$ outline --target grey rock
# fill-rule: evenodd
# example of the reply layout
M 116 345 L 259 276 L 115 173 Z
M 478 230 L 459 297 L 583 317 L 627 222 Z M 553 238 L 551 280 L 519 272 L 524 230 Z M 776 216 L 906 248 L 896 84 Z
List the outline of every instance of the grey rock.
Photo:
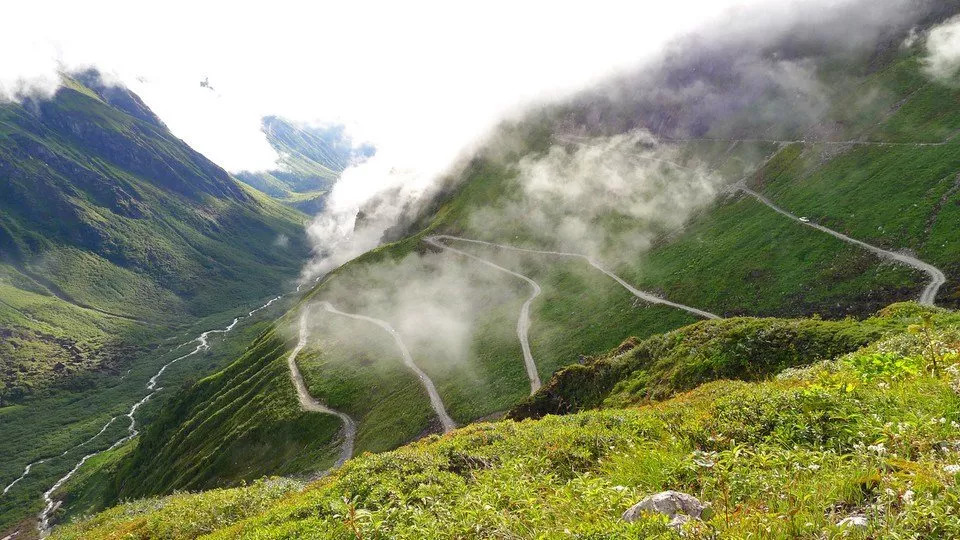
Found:
M 672 518 L 670 526 L 678 527 L 691 518 L 700 519 L 706 507 L 696 497 L 680 492 L 669 490 L 646 497 L 623 513 L 622 519 L 628 522 L 632 522 L 636 520 L 645 512 L 662 514 Z
M 667 526 L 675 529 L 680 530 L 684 524 L 693 519 L 685 514 L 676 514 L 671 520 Z

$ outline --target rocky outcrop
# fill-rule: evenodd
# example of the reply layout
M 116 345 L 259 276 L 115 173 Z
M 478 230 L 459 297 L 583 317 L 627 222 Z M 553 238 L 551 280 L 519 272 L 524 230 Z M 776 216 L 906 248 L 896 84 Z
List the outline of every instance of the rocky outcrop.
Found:
M 700 519 L 708 516 L 704 513 L 709 507 L 690 494 L 669 490 L 648 496 L 624 512 L 621 518 L 628 522 L 634 522 L 645 513 L 652 513 L 666 515 L 671 519 L 668 526 L 678 528 L 691 519 Z

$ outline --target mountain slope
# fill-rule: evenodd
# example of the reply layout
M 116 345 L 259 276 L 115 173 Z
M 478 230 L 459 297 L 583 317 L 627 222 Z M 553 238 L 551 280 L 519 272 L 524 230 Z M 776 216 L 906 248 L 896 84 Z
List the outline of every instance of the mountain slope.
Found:
M 444 437 L 432 437 L 389 453 L 361 456 L 324 479 L 303 488 L 273 480 L 239 488 L 132 502 L 58 530 L 54 538 L 110 538 L 121 532 L 146 538 L 167 537 L 243 538 L 322 537 L 458 538 L 467 536 L 641 538 L 675 536 L 676 532 L 663 516 L 649 513 L 628 524 L 620 515 L 643 497 L 666 489 L 693 494 L 713 510 L 681 526 L 685 536 L 696 538 L 731 537 L 897 536 L 950 537 L 960 534 L 960 523 L 952 509 L 958 495 L 956 425 L 960 409 L 955 351 L 943 359 L 954 371 L 929 372 L 928 341 L 903 329 L 930 313 L 936 340 L 957 344 L 957 314 L 902 305 L 889 309 L 862 329 L 852 320 L 817 330 L 829 342 L 832 335 L 870 333 L 878 324 L 890 334 L 876 344 L 759 382 L 716 381 L 663 402 L 623 409 L 609 404 L 598 410 L 531 421 L 474 424 Z M 726 337 L 750 347 L 751 337 L 734 328 Z M 864 530 L 840 523 L 849 516 L 865 516 Z M 816 321 L 793 321 L 792 325 L 818 327 Z M 610 352 L 611 356 L 630 355 L 630 349 Z
M 303 218 L 238 185 L 226 172 L 170 134 L 135 95 L 121 89 L 103 86 L 95 73 L 85 73 L 68 80 L 52 99 L 0 106 L 0 263 L 5 277 L 4 314 L 12 340 L 4 342 L 5 382 L 9 395 L 24 395 L 35 381 L 49 381 L 82 370 L 84 361 L 99 366 L 111 360 L 91 361 L 99 354 L 92 344 L 107 335 L 119 336 L 153 326 L 170 327 L 275 292 L 277 280 L 293 275 L 307 251 L 300 224 Z M 44 356 L 52 360 L 22 375 L 9 376 L 27 355 L 20 352 L 20 344 L 55 349 Z M 57 371 L 51 371 L 60 357 L 70 358 Z M 101 331 L 88 332 L 90 325 L 99 326 Z M 277 243 L 286 237 L 286 248 Z
M 143 397 L 144 387 L 161 366 L 186 353 L 176 347 L 207 329 L 227 327 L 231 320 L 291 287 L 310 251 L 302 227 L 307 217 L 234 180 L 228 173 L 175 137 L 136 95 L 123 88 L 104 84 L 94 71 L 64 76 L 62 87 L 49 99 L 28 99 L 21 103 L 0 102 L 0 424 L 0 480 L 5 491 L 0 498 L 0 528 L 38 510 L 42 493 L 74 466 L 86 450 L 102 449 L 126 434 L 128 409 Z M 185 380 L 208 374 L 227 364 L 218 352 L 204 352 L 168 370 L 159 384 L 177 387 Z M 250 341 L 262 329 L 252 317 L 235 332 Z M 141 413 L 148 419 L 170 390 L 145 403 Z M 227 354 L 237 354 L 233 345 L 224 346 L 219 333 L 208 338 Z

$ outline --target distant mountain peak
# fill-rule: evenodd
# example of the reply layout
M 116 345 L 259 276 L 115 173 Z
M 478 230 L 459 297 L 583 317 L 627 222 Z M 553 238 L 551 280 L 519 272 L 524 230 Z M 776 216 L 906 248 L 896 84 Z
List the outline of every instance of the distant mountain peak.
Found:
M 106 82 L 100 72 L 94 68 L 90 68 L 83 71 L 63 75 L 64 79 L 73 80 L 92 91 L 104 102 L 132 116 L 165 130 L 169 129 L 150 108 L 142 101 L 140 97 L 122 85 Z
M 235 175 L 239 180 L 271 196 L 309 213 L 314 213 L 322 209 L 325 194 L 344 170 L 373 156 L 377 150 L 370 144 L 356 145 L 342 124 L 314 126 L 289 120 L 279 116 L 271 115 L 262 118 L 261 128 L 268 141 L 280 157 L 277 169 L 257 172 L 245 171 Z

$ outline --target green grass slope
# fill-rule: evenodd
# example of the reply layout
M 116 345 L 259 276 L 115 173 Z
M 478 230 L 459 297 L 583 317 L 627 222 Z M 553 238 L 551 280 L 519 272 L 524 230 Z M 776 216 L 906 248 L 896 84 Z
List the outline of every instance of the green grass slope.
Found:
M 960 320 L 955 313 L 900 305 L 881 313 L 875 321 L 835 323 L 831 329 L 816 321 L 795 322 L 791 331 L 864 337 L 884 326 L 887 335 L 871 345 L 757 382 L 716 381 L 664 401 L 627 408 L 607 403 L 598 410 L 534 420 L 473 424 L 444 437 L 432 436 L 392 452 L 361 456 L 326 478 L 277 498 L 269 482 L 243 488 L 133 502 L 55 531 L 55 538 L 108 538 L 127 534 L 142 538 L 288 538 L 292 537 L 367 538 L 557 537 L 622 538 L 676 537 L 662 516 L 644 515 L 632 524 L 621 520 L 621 513 L 645 496 L 668 488 L 689 493 L 712 506 L 712 516 L 683 525 L 683 535 L 694 538 L 739 537 L 952 537 L 960 533 L 957 517 L 960 403 L 957 348 L 960 344 Z M 726 363 L 748 363 L 757 332 L 743 332 L 742 323 L 728 332 L 729 339 L 743 338 L 746 357 L 729 352 Z M 866 529 L 843 528 L 839 522 L 849 515 L 866 515 Z M 905 331 L 904 325 L 922 325 L 927 315 L 929 333 Z M 770 320 L 772 335 L 784 332 L 784 321 Z M 634 401 L 643 403 L 648 391 L 640 387 Z
M 666 398 L 710 381 L 725 379 L 751 381 L 764 379 L 791 367 L 807 365 L 851 353 L 891 334 L 903 334 L 927 310 L 912 303 L 890 305 L 874 316 L 863 320 L 824 321 L 819 319 L 733 318 L 702 322 L 643 340 L 630 339 L 608 354 L 587 359 L 583 364 L 569 366 L 557 371 L 542 389 L 509 412 L 508 417 L 516 419 L 538 418 L 548 414 L 565 414 L 598 407 L 625 407 Z M 941 313 L 937 315 L 943 325 L 955 324 L 955 316 Z
M 597 407 L 606 403 L 629 404 L 631 399 L 662 399 L 677 392 L 689 390 L 705 382 L 722 379 L 759 380 L 795 365 L 806 365 L 853 351 L 878 338 L 882 333 L 882 327 L 871 319 L 857 324 L 841 321 L 737 318 L 714 321 L 705 321 L 638 342 L 633 340 L 625 342 L 610 356 L 602 356 L 558 370 L 546 386 L 510 412 L 509 416 L 516 419 L 537 418 L 550 414 L 563 414 Z

